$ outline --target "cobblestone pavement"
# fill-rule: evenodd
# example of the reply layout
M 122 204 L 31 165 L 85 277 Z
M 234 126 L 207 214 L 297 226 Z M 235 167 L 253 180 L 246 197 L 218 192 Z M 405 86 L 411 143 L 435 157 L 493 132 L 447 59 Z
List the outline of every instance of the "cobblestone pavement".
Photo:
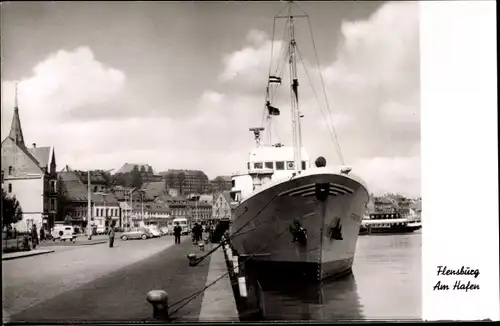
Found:
M 180 245 L 175 245 L 152 256 L 78 287 L 36 305 L 15 315 L 11 314 L 11 322 L 42 322 L 46 323 L 55 322 L 108 321 L 147 321 L 152 319 L 152 307 L 146 300 L 147 293 L 154 289 L 163 289 L 169 293 L 169 305 L 200 290 L 205 286 L 210 262 L 210 257 L 194 267 L 189 266 L 187 256 L 190 253 L 204 254 L 198 248 L 192 245 L 187 236 Z M 203 292 L 192 301 L 172 316 L 176 321 L 197 321 L 200 314 Z M 168 310 L 171 312 L 180 306 L 176 306 Z M 74 250 L 67 253 L 76 253 L 81 251 Z
M 107 244 L 101 244 L 89 246 L 81 246 L 51 247 L 57 251 L 50 254 L 23 258 L 12 260 L 2 261 L 3 293 L 3 315 L 4 319 L 67 291 L 78 287 L 126 266 L 147 258 L 173 245 L 173 237 L 166 237 L 144 240 L 127 241 L 115 240 L 115 248 L 109 248 Z

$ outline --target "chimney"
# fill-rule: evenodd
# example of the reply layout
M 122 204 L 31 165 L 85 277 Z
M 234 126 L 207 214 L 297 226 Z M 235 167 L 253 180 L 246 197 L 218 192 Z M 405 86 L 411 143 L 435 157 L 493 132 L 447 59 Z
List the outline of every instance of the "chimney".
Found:
M 33 148 L 36 148 L 36 143 L 31 144 L 33 145 Z

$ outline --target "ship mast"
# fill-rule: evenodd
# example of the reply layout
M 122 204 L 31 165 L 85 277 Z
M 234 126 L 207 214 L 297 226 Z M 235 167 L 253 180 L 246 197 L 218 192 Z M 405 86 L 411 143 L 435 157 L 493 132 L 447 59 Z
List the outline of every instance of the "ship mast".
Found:
M 301 157 L 302 142 L 299 106 L 298 97 L 298 84 L 297 69 L 295 51 L 296 44 L 294 32 L 294 18 L 289 10 L 289 26 L 290 30 L 289 57 L 289 64 L 291 84 L 291 90 L 292 88 L 291 97 L 292 123 L 294 154 L 294 169 L 296 173 L 302 170 Z

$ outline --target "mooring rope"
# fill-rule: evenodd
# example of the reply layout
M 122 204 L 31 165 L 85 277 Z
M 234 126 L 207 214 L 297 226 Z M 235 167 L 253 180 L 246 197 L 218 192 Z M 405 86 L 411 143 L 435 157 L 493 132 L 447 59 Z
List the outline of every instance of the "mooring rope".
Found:
M 188 301 L 183 304 L 168 315 L 170 316 L 174 314 L 188 304 L 193 300 L 199 295 L 223 278 L 231 272 L 235 270 L 236 266 L 234 266 L 226 272 L 211 283 L 207 285 L 201 290 L 169 306 L 169 308 L 182 302 L 188 300 Z M 242 261 L 241 264 L 243 264 L 258 254 L 265 249 L 271 244 L 280 238 L 288 230 L 287 226 L 283 231 L 278 234 L 274 239 L 263 246 Z

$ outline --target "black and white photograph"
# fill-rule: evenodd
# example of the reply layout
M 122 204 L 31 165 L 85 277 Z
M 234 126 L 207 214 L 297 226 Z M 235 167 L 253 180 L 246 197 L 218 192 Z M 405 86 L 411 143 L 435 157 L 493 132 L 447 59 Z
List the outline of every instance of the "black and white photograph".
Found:
M 325 322 L 354 321 L 499 320 L 498 237 L 498 170 L 496 135 L 496 77 L 488 79 L 496 61 L 495 34 L 455 28 L 473 16 L 482 32 L 496 26 L 480 14 L 495 9 L 495 3 L 392 1 L 21 1 L 1 3 L 2 299 L 3 323 L 115 323 L 138 322 Z M 482 57 L 461 64 L 459 43 L 465 43 Z M 451 24 L 430 9 L 437 7 L 455 17 Z M 431 73 L 442 74 L 462 85 L 454 86 Z M 479 309 L 470 307 L 484 300 L 492 303 Z M 444 38 L 446 26 L 457 35 Z M 456 308 L 439 308 L 447 302 Z M 446 54 L 425 54 L 432 50 Z

